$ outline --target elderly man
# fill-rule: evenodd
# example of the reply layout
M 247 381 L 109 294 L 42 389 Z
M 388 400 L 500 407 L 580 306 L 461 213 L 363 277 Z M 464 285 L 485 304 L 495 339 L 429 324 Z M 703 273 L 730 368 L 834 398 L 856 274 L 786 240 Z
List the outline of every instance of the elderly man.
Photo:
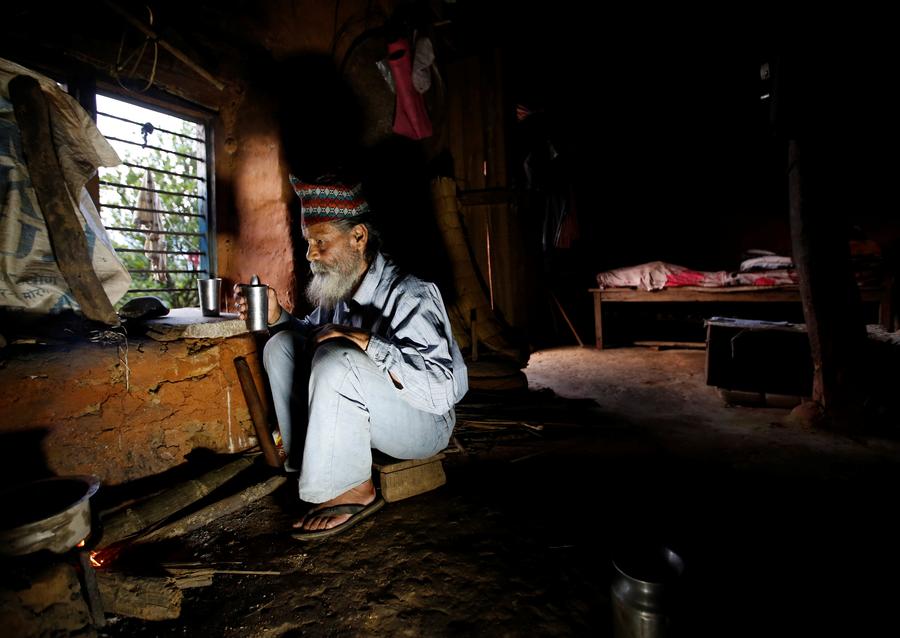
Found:
M 467 391 L 467 373 L 437 286 L 401 272 L 379 249 L 380 241 L 359 185 L 353 187 L 338 183 L 305 184 L 291 176 L 291 184 L 301 201 L 303 238 L 308 242 L 307 258 L 313 275 L 305 293 L 316 309 L 301 321 L 280 308 L 275 293 L 270 288 L 268 321 L 273 335 L 264 348 L 264 362 L 288 459 L 286 469 L 299 471 L 300 499 L 315 505 L 295 526 L 298 540 L 317 539 L 343 531 L 383 506 L 371 479 L 372 447 L 399 459 L 426 458 L 446 448 L 455 422 L 454 406 Z M 236 304 L 243 317 L 246 311 L 245 300 L 236 293 Z M 302 461 L 298 469 L 294 458 L 302 445 Z

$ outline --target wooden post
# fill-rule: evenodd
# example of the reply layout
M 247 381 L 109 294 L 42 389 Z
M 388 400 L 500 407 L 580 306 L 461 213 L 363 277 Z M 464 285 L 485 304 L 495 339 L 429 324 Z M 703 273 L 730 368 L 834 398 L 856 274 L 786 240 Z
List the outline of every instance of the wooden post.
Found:
M 249 367 L 244 357 L 235 357 L 234 362 L 235 367 L 255 430 L 260 447 L 269 466 L 277 468 L 282 467 L 282 462 L 274 445 L 268 422 L 268 410 L 259 395 Z
M 859 291 L 850 268 L 849 225 L 846 215 L 854 196 L 845 183 L 855 158 L 847 152 L 857 124 L 848 110 L 833 108 L 833 68 L 820 56 L 806 50 L 797 50 L 783 56 L 775 67 L 775 124 L 787 147 L 790 222 L 793 259 L 798 271 L 800 293 L 813 361 L 813 399 L 824 413 L 822 423 L 836 427 L 854 427 L 859 409 L 858 397 L 864 383 L 864 368 L 861 357 L 865 349 L 866 332 Z
M 593 291 L 594 303 L 595 336 L 596 342 L 596 348 L 601 351 L 604 348 L 601 306 L 601 296 L 599 291 Z

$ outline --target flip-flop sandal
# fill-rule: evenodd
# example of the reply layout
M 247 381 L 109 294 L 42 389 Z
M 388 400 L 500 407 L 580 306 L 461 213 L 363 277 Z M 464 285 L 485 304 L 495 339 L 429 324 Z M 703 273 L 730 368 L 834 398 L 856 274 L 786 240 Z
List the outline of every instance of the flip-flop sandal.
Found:
M 307 515 L 312 514 L 319 516 L 335 516 L 345 514 L 350 514 L 350 518 L 335 527 L 319 530 L 302 531 L 291 534 L 292 538 L 302 541 L 315 540 L 335 535 L 348 529 L 376 512 L 384 506 L 385 502 L 380 496 L 368 504 L 342 504 L 311 511 Z

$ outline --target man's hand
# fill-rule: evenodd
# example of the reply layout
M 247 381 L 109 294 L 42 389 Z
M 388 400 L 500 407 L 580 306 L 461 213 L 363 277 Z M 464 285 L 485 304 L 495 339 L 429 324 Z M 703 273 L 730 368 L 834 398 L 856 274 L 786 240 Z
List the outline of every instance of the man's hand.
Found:
M 339 338 L 344 338 L 348 339 L 358 346 L 361 350 L 366 351 L 371 334 L 367 331 L 336 324 L 324 324 L 313 331 L 312 336 L 316 345 L 320 344 L 326 341 Z
M 281 317 L 281 308 L 278 301 L 276 291 L 272 288 L 268 286 L 267 295 L 267 312 L 268 310 L 267 321 L 269 325 L 273 324 Z M 235 308 L 242 320 L 247 320 L 247 301 L 243 294 L 242 284 L 236 283 L 233 287 L 233 291 Z

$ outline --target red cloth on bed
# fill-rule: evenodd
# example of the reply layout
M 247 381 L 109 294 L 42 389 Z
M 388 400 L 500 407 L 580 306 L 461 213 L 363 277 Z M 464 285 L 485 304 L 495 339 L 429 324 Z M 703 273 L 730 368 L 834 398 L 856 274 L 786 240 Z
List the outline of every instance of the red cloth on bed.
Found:
M 647 291 L 686 286 L 697 286 L 714 288 L 736 286 L 767 286 L 794 285 L 798 283 L 798 277 L 795 269 L 784 269 L 749 272 L 715 271 L 697 271 L 678 265 L 659 261 L 602 272 L 597 275 L 597 280 L 600 287 L 636 287 Z

